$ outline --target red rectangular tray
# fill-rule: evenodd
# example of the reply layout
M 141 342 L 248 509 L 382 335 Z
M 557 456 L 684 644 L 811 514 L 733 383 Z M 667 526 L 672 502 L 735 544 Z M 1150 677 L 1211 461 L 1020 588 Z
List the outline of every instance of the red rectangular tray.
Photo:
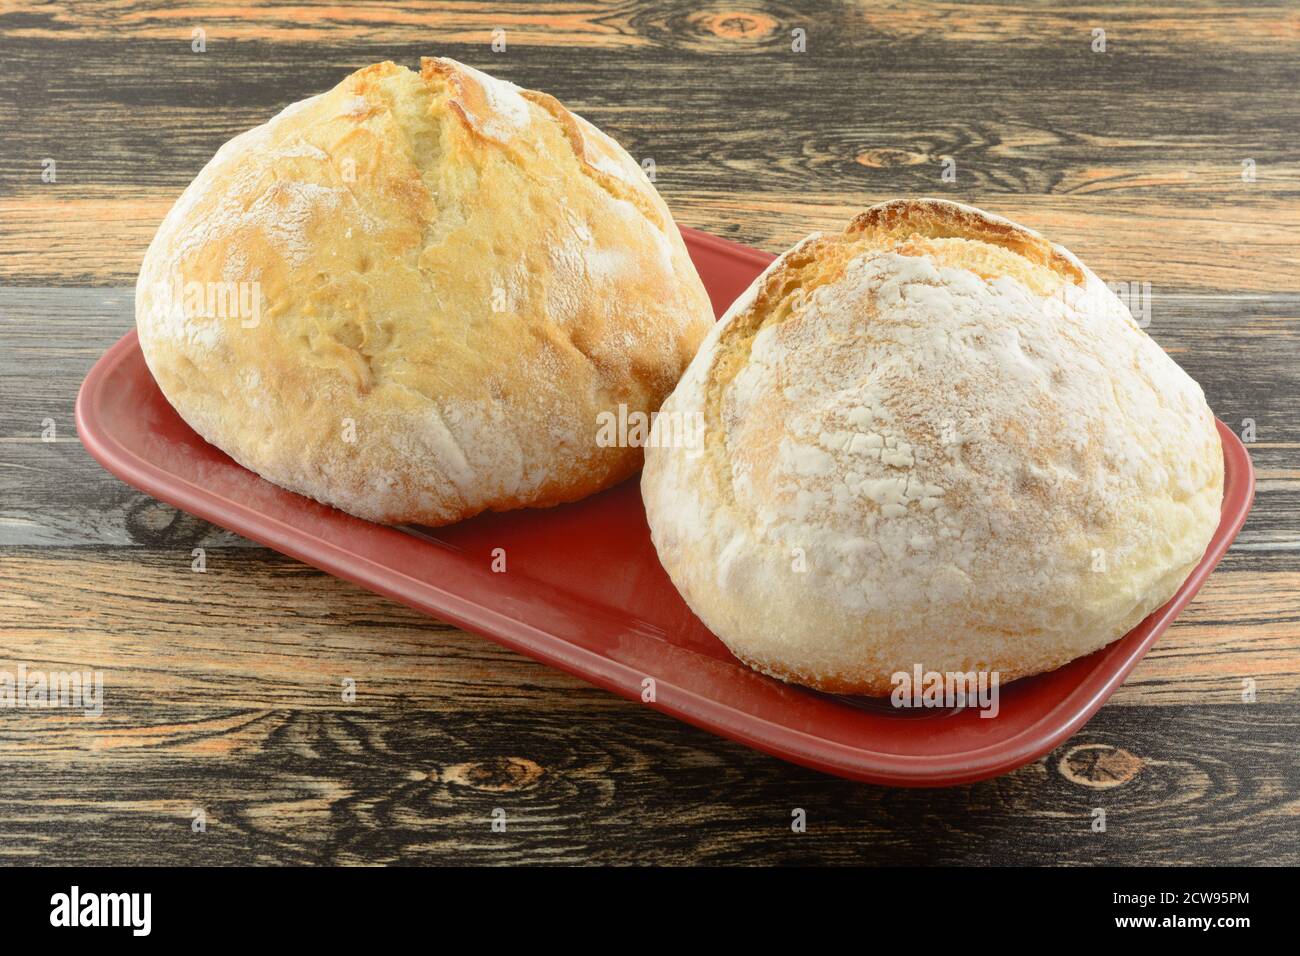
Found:
M 648 679 L 655 681 L 653 707 L 700 727 L 796 763 L 853 779 L 893 785 L 952 785 L 996 776 L 1043 755 L 1074 733 L 1095 713 L 1202 585 L 1243 524 L 1253 499 L 1253 471 L 1244 446 L 1219 422 L 1225 457 L 1225 491 L 1221 523 L 1203 560 L 1170 602 L 1113 645 L 1050 673 L 1002 687 L 999 716 L 981 720 L 977 710 L 897 711 L 884 700 L 840 698 L 790 686 L 757 674 L 735 659 L 687 608 L 662 569 L 651 543 L 636 478 L 591 498 L 558 508 L 487 515 L 443 529 L 401 529 L 373 524 L 276 487 L 241 467 L 197 436 L 170 407 L 152 379 L 132 330 L 94 365 L 77 396 L 76 417 L 81 442 L 109 472 L 158 499 L 350 581 L 474 632 L 638 702 Z M 691 229 L 682 232 L 719 315 L 774 257 Z M 494 548 L 506 549 L 507 573 L 491 571 Z

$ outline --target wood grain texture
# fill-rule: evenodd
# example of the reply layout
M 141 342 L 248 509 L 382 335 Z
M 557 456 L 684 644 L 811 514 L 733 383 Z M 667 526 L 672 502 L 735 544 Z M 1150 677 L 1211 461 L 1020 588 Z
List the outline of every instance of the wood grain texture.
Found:
M 1225 288 L 1250 295 L 1300 291 L 1300 270 L 1294 253 L 1300 232 L 1289 206 L 1280 206 L 1271 198 L 1249 204 L 1239 197 L 1205 210 L 1196 205 L 1104 198 L 1073 200 L 1039 196 L 988 194 L 978 190 L 944 188 L 936 181 L 918 181 L 898 188 L 845 186 L 845 194 L 816 193 L 792 181 L 789 193 L 681 191 L 672 183 L 673 170 L 660 168 L 656 184 L 669 201 L 678 222 L 777 254 L 812 231 L 838 230 L 866 206 L 905 194 L 934 196 L 974 204 L 1043 232 L 1075 252 L 1107 281 L 1147 282 L 1164 294 L 1186 291 L 1214 294 Z M 133 282 L 149 241 L 185 182 L 174 188 L 140 197 L 66 196 L 56 199 L 25 186 L 17 195 L 0 195 L 0 276 L 11 285 L 125 286 Z
M 147 499 L 104 472 L 76 443 L 73 410 L 78 385 L 99 355 L 134 325 L 132 288 L 57 289 L 20 287 L 0 290 L 0 375 L 24 400 L 0 406 L 0 545 L 157 544 L 146 531 L 151 523 L 174 524 Z M 1300 410 L 1295 398 L 1300 392 L 1300 295 L 1199 296 L 1155 294 L 1150 302 L 1150 334 L 1203 385 L 1211 407 L 1240 433 L 1246 420 L 1255 423 L 1251 453 L 1260 478 L 1254 510 L 1226 561 L 1235 568 L 1246 553 L 1265 552 L 1277 562 L 1270 569 L 1300 570 Z M 192 546 L 227 545 L 239 540 L 202 523 L 183 519 L 170 534 L 194 536 Z M 46 420 L 54 422 L 54 443 L 41 441 Z
M 20 663 L 46 671 L 87 668 L 102 671 L 109 692 L 134 698 L 251 707 L 331 708 L 337 704 L 343 679 L 357 680 L 358 693 L 374 704 L 461 708 L 497 702 L 540 710 L 580 695 L 583 711 L 622 706 L 616 698 L 502 648 L 271 551 L 254 547 L 205 547 L 206 573 L 191 571 L 191 540 L 208 532 L 206 524 L 157 504 L 158 517 L 169 511 L 176 520 L 151 532 L 156 543 L 130 548 L 6 548 L 0 551 L 0 620 L 9 619 L 0 653 L 0 671 L 14 672 Z M 1220 569 L 1113 698 L 1118 704 L 1240 703 L 1244 678 L 1253 679 L 1260 703 L 1300 703 L 1300 572 L 1260 572 Z
M 1300 11 L 1292 4 L 1144 4 L 649 2 L 240 3 L 189 8 L 127 0 L 0 4 L 0 603 L 0 668 L 97 669 L 105 675 L 105 714 L 93 719 L 65 710 L 0 709 L 0 863 L 732 863 L 1151 864 L 1300 862 L 1300 244 L 1300 99 Z M 78 384 L 97 356 L 130 326 L 133 278 L 147 242 L 173 200 L 224 140 L 372 61 L 446 54 L 561 98 L 655 164 L 656 182 L 680 221 L 777 252 L 811 230 L 838 228 L 865 204 L 902 195 L 930 194 L 971 201 L 1030 225 L 1070 247 L 1108 280 L 1152 283 L 1152 336 L 1202 383 L 1216 413 L 1238 430 L 1253 421 L 1257 500 L 1250 519 L 1217 573 L 1104 709 L 1056 753 L 997 780 L 941 791 L 898 791 L 833 780 L 720 740 L 257 546 L 137 493 L 102 471 L 77 442 L 71 413 Z M 191 572 L 191 548 L 207 549 L 207 574 Z M 808 811 L 808 833 L 790 832 L 792 809 Z M 492 809 L 506 811 L 507 833 L 490 831 Z M 1107 810 L 1107 832 L 1092 832 L 1094 809 Z M 194 28 L 205 30 L 206 53 L 190 51 Z M 792 30 L 804 30 L 808 52 L 791 51 Z M 956 182 L 939 178 L 945 157 L 956 161 Z M 57 161 L 57 182 L 42 181 L 44 159 Z M 356 702 L 341 699 L 344 678 L 357 681 Z M 207 832 L 191 832 L 193 810 L 206 813 Z M 1094 29 L 1106 30 L 1106 52 L 1092 52 Z M 1255 681 L 1256 702 L 1242 702 L 1243 679 Z M 494 30 L 505 30 L 506 52 L 490 50 Z
M 1297 290 L 1298 221 L 1291 214 L 1300 178 L 1289 135 L 1300 120 L 1295 9 L 1203 4 L 1187 15 L 1129 7 L 1054 11 L 1037 4 L 744 4 L 478 4 L 305 6 L 257 4 L 188 10 L 109 2 L 18 6 L 0 18 L 9 68 L 0 75 L 0 237 L 10 281 L 28 284 L 124 284 L 131 281 L 151 233 L 174 198 L 224 141 L 377 58 L 411 64 L 430 52 L 452 55 L 526 86 L 543 87 L 618 137 L 638 159 L 654 159 L 658 186 L 681 221 L 777 252 L 812 229 L 838 228 L 866 204 L 900 195 L 931 194 L 972 201 L 1035 226 L 1072 248 L 1105 277 L 1136 276 L 1164 290 Z M 44 157 L 58 161 L 58 183 L 40 180 Z M 207 52 L 191 52 L 190 30 L 207 30 Z M 1108 29 L 1106 52 L 1092 52 L 1092 29 Z M 956 182 L 941 180 L 944 158 L 956 161 Z M 795 29 L 806 32 L 807 52 L 790 50 Z M 493 29 L 505 29 L 505 51 L 489 48 Z M 1242 181 L 1243 160 L 1255 162 L 1255 181 Z
M 292 863 L 948 864 L 953 865 L 1149 863 L 1295 864 L 1300 795 L 1293 709 L 1264 705 L 1152 708 L 1109 707 L 1056 753 L 999 779 L 943 791 L 903 791 L 834 780 L 719 740 L 629 703 L 585 721 L 556 708 L 502 710 L 489 705 L 460 711 L 401 706 L 399 716 L 362 708 L 331 712 L 174 706 L 154 699 L 116 706 L 108 724 L 91 733 L 82 717 L 20 712 L 7 723 L 0 754 L 10 774 L 0 809 L 0 861 L 58 863 L 142 861 L 185 864 Z M 807 833 L 790 830 L 796 808 L 807 813 Z M 1106 810 L 1106 832 L 1092 831 L 1095 809 Z M 505 812 L 506 832 L 490 830 L 494 810 Z M 207 832 L 192 832 L 195 810 L 203 812 Z

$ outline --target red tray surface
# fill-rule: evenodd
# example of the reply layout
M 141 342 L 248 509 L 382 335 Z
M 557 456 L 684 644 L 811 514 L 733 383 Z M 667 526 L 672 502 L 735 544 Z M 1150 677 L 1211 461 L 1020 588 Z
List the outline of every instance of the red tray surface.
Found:
M 684 604 L 657 560 L 646 525 L 637 478 L 570 506 L 484 516 L 443 529 L 400 529 L 372 524 L 276 487 L 243 468 L 197 436 L 170 407 L 152 379 L 132 330 L 110 349 L 89 372 L 78 397 L 76 415 L 80 439 L 109 472 L 156 498 L 334 574 L 491 639 L 631 699 L 641 700 L 645 678 L 655 680 L 654 707 L 700 727 L 794 762 L 853 779 L 897 785 L 950 785 L 998 775 L 1045 754 L 1079 729 L 1117 687 L 1205 581 L 1246 519 L 1254 495 L 1250 458 L 1236 436 L 1220 422 L 1225 458 L 1225 493 L 1221 524 L 1203 560 L 1171 601 L 1111 646 L 1050 673 L 1002 687 L 999 716 L 982 720 L 973 709 L 899 711 L 883 700 L 840 698 L 789 686 L 757 674 L 733 658 Z M 719 315 L 772 259 L 770 255 L 693 230 L 683 232 Z M 494 548 L 507 549 L 507 573 L 490 570 Z

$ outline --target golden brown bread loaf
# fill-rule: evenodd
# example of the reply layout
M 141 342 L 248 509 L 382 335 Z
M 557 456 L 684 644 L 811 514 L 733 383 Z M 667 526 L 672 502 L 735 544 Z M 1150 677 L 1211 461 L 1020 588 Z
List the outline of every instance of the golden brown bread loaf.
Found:
M 377 522 L 443 524 L 482 512 L 571 501 L 616 483 L 640 467 L 639 447 L 602 447 L 595 439 L 601 411 L 654 411 L 679 378 L 712 320 L 710 304 L 667 208 L 636 163 L 615 142 L 546 94 L 522 90 L 448 59 L 425 59 L 419 74 L 387 62 L 366 68 L 224 145 L 172 209 L 145 256 L 137 287 L 137 326 L 146 361 L 171 404 L 200 435 L 270 481 Z
M 812 235 L 777 259 L 716 325 L 661 412 L 661 424 L 702 417 L 703 448 L 652 440 L 642 479 L 643 498 L 660 560 L 692 609 L 740 658 L 767 674 L 833 692 L 889 694 L 899 673 L 997 671 L 1003 681 L 1048 670 L 1118 639 L 1171 597 L 1201 558 L 1219 521 L 1224 466 L 1216 425 L 1199 386 L 1138 327 L 1121 301 L 1071 254 L 1022 227 L 963 205 L 921 199 L 887 203 L 861 213 L 840 235 Z

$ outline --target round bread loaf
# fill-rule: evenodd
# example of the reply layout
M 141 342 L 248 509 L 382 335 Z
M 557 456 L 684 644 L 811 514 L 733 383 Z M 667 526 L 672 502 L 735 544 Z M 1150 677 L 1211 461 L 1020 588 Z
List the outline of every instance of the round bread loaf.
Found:
M 1203 555 L 1219 520 L 1224 466 L 1215 422 L 1199 386 L 1140 329 L 1120 300 L 1071 254 L 1014 223 L 947 201 L 890 202 L 865 211 L 839 235 L 811 235 L 775 261 L 713 329 L 657 419 L 641 484 L 649 522 L 661 561 L 690 607 L 741 660 L 772 676 L 833 692 L 885 695 L 899 672 L 998 672 L 1002 681 L 1051 669 L 1116 640 L 1171 597 Z M 702 443 L 664 441 L 667 424 L 702 421 Z
M 712 309 L 669 211 L 638 165 L 615 142 L 544 93 L 523 90 L 447 59 L 425 59 L 419 74 L 387 62 L 356 71 L 331 91 L 299 103 L 224 145 L 171 210 L 146 254 L 136 289 L 137 327 L 146 361 L 167 399 L 198 434 L 270 481 L 372 521 L 442 525 L 482 512 L 572 501 L 618 482 L 641 466 L 642 449 L 598 442 L 598 417 L 626 405 L 629 413 L 653 413 L 677 381 L 712 321 Z

